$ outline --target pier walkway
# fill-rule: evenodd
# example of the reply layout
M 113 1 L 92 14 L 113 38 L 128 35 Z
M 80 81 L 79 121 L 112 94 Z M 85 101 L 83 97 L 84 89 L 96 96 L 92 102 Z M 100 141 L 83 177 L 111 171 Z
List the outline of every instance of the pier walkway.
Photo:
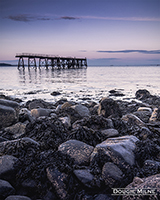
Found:
M 32 67 L 37 68 L 36 60 L 38 59 L 38 66 L 39 68 L 43 66 L 46 67 L 47 70 L 50 65 L 52 68 L 52 69 L 56 68 L 60 69 L 63 68 L 61 69 L 69 68 L 67 69 L 74 68 L 78 68 L 87 67 L 87 59 L 85 58 L 66 57 L 63 57 L 51 55 L 40 54 L 24 53 L 23 53 L 16 54 L 15 58 L 19 58 L 18 64 L 18 68 L 19 70 L 22 66 L 23 70 L 25 68 L 24 59 L 25 58 L 29 59 L 28 60 L 28 68 Z

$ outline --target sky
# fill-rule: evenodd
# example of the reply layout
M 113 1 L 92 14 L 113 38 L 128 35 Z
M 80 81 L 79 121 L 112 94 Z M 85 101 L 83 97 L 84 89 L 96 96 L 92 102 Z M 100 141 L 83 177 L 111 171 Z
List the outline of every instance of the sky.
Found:
M 149 65 L 160 64 L 160 0 L 0 0 L 0 62 L 17 62 L 16 53 L 29 53 L 48 54 L 73 57 L 86 57 L 89 65 Z

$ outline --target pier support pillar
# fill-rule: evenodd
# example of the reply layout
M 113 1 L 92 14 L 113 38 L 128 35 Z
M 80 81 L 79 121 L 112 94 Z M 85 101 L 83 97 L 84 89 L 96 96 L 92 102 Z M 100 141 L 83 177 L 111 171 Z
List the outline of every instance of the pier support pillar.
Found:
M 28 57 L 28 68 L 32 66 L 36 68 L 37 67 L 36 64 L 36 60 L 34 56 L 34 58 L 30 57 Z
M 20 67 L 23 67 L 24 70 L 24 61 L 23 57 L 19 57 L 18 65 L 18 69 L 20 69 Z

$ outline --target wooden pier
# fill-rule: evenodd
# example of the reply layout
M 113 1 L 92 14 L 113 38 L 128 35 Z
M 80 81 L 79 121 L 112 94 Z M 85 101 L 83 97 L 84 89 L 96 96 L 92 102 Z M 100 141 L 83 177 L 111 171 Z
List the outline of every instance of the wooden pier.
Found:
M 51 66 L 53 70 L 54 68 L 63 69 L 68 68 L 66 69 L 75 68 L 80 68 L 87 67 L 87 59 L 85 58 L 66 57 L 63 57 L 51 55 L 40 54 L 24 53 L 19 53 L 18 55 L 17 53 L 15 57 L 19 58 L 18 64 L 18 68 L 19 70 L 22 66 L 23 70 L 25 68 L 24 59 L 25 58 L 29 59 L 28 60 L 28 68 L 32 67 L 37 68 L 36 60 L 38 59 L 38 66 L 39 68 L 43 66 L 46 67 L 47 70 L 49 66 Z

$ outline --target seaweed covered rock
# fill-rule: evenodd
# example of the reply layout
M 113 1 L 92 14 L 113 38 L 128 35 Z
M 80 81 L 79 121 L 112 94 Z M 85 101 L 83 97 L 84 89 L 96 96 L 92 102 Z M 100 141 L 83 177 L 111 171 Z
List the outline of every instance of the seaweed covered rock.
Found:
M 144 163 L 142 170 L 143 168 L 143 172 L 145 176 L 149 176 L 154 175 L 160 173 L 160 162 L 152 160 L 146 160 Z
M 30 198 L 26 196 L 16 195 L 12 195 L 8 196 L 5 200 L 32 200 Z
M 90 160 L 90 156 L 94 149 L 94 147 L 86 144 L 80 141 L 76 140 L 68 140 L 67 142 L 63 143 L 58 147 L 58 152 L 59 150 L 62 154 L 66 154 L 68 155 L 72 158 L 74 159 L 75 164 L 82 165 L 88 165 Z
M 0 178 L 0 199 L 3 200 L 8 196 L 12 194 L 15 194 L 15 190 L 11 185 L 10 183 L 4 180 L 1 180 Z
M 151 96 L 150 92 L 148 90 L 144 89 L 139 89 L 136 93 L 135 95 L 137 99 L 142 100 L 143 100 Z

